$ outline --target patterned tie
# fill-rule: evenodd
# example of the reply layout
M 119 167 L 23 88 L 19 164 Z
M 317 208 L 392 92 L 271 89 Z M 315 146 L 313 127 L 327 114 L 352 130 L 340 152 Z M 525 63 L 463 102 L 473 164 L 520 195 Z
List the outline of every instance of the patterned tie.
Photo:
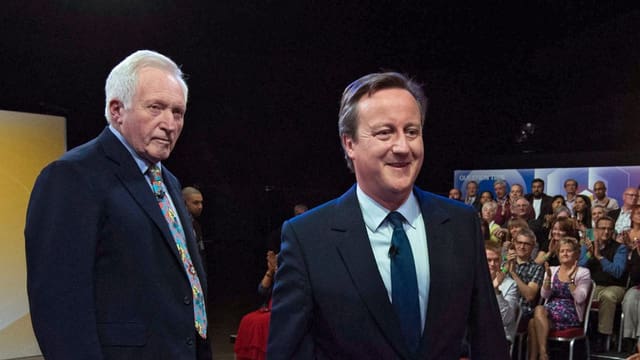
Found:
M 160 169 L 156 165 L 152 165 L 148 171 L 151 177 L 151 184 L 155 195 L 161 210 L 169 226 L 172 235 L 174 239 L 184 267 L 192 287 L 195 323 L 195 327 L 198 333 L 202 338 L 206 339 L 207 329 L 207 319 L 203 293 L 199 279 L 190 257 L 186 244 L 184 232 L 176 213 L 165 192 Z
M 404 217 L 399 213 L 394 211 L 389 213 L 387 218 L 394 228 L 392 238 L 392 251 L 390 251 L 391 263 L 392 299 L 392 304 L 399 318 L 402 332 L 409 348 L 413 352 L 417 351 L 419 342 L 421 337 L 421 323 L 416 270 L 412 252 L 408 238 L 403 228 Z

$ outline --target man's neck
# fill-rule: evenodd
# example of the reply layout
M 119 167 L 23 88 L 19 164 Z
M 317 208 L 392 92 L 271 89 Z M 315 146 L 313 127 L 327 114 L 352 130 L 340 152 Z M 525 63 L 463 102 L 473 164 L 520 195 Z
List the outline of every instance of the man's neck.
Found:
M 516 258 L 517 265 L 518 264 L 528 263 L 530 260 L 530 255 L 527 257 L 526 257 L 523 259 L 519 257 Z
M 571 194 L 567 193 L 567 201 L 573 200 L 576 196 L 576 194 Z

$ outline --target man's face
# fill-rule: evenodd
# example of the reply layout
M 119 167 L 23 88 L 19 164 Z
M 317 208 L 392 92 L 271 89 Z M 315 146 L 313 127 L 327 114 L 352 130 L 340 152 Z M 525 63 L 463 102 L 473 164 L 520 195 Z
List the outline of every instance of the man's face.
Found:
M 505 196 L 506 192 L 506 185 L 501 183 L 499 183 L 494 185 L 494 190 L 497 198 L 502 198 Z
M 603 182 L 596 182 L 593 189 L 595 197 L 600 200 L 604 199 L 604 198 L 606 195 L 606 188 Z
M 606 220 L 600 220 L 597 224 L 596 233 L 597 239 L 602 242 L 606 242 L 610 240 L 613 236 L 614 230 L 614 224 L 612 221 Z
M 496 276 L 495 275 L 499 270 L 500 272 L 501 260 L 501 256 L 495 252 L 491 250 L 486 250 L 486 256 L 489 269 L 492 278 Z
M 566 182 L 564 187 L 567 194 L 575 194 L 577 190 L 577 184 L 575 181 L 571 180 Z
M 623 205 L 627 208 L 631 207 L 632 206 L 637 203 L 636 202 L 638 197 L 638 190 L 635 188 L 631 187 L 626 189 L 625 190 L 623 194 Z
M 466 192 L 468 197 L 472 197 L 476 196 L 477 192 L 477 186 L 475 183 L 471 182 L 467 184 L 466 188 Z
M 348 156 L 353 162 L 356 178 L 361 189 L 375 200 L 381 203 L 404 201 L 412 191 L 413 185 L 423 163 L 423 144 L 421 119 L 419 107 L 414 97 L 404 89 L 391 88 L 377 91 L 371 95 L 363 95 L 358 104 L 358 123 L 357 132 L 354 139 L 345 135 L 342 140 Z
M 511 186 L 511 187 L 509 196 L 511 200 L 513 200 L 523 196 L 523 190 L 521 186 L 517 184 L 515 184 Z
M 123 103 L 117 100 L 110 100 L 110 111 L 112 115 L 112 124 L 140 156 L 152 163 L 167 159 L 171 152 L 182 130 L 186 105 L 183 92 L 179 82 L 174 76 L 165 71 L 153 68 L 142 68 L 138 74 L 138 82 L 130 106 L 126 109 Z
M 530 257 L 534 247 L 534 241 L 523 235 L 519 235 L 516 237 L 515 246 L 517 257 L 523 260 L 530 259 Z
M 539 198 L 542 196 L 544 189 L 543 183 L 539 182 L 533 182 L 531 186 L 531 191 L 533 195 L 534 198 Z
M 450 199 L 459 200 L 461 199 L 461 195 L 459 190 L 454 188 L 450 190 L 448 196 Z
M 194 217 L 199 217 L 203 209 L 203 198 L 202 194 L 190 194 L 185 196 L 185 202 L 188 210 L 190 214 Z
M 594 223 L 599 219 L 605 215 L 605 211 L 604 208 L 600 207 L 593 207 L 591 211 L 592 221 L 594 221 Z
M 515 216 L 521 217 L 525 216 L 528 210 L 529 206 L 528 202 L 523 198 L 519 198 L 515 203 L 513 207 L 513 211 Z

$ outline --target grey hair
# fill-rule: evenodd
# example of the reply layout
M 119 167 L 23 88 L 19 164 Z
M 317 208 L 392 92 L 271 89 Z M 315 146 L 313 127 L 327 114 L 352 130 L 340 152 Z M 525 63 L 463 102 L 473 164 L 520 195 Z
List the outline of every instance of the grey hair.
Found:
M 114 67 L 111 71 L 106 80 L 105 87 L 105 117 L 108 123 L 112 121 L 109 111 L 109 102 L 116 99 L 122 102 L 125 108 L 130 107 L 134 93 L 135 93 L 140 70 L 148 67 L 163 70 L 173 74 L 178 81 L 183 91 L 185 103 L 187 102 L 188 94 L 188 88 L 183 73 L 173 60 L 157 52 L 149 50 L 140 50 L 131 54 Z
M 424 125 L 425 116 L 428 104 L 428 101 L 420 85 L 412 79 L 402 74 L 395 72 L 386 72 L 382 73 L 374 73 L 366 75 L 353 82 L 346 87 L 343 93 L 340 106 L 338 127 L 341 144 L 343 136 L 347 136 L 356 141 L 356 137 L 358 122 L 358 104 L 361 98 L 365 95 L 372 95 L 378 91 L 391 88 L 395 88 L 407 90 L 415 99 L 419 108 L 421 119 L 421 125 Z M 346 150 L 342 144 L 345 156 L 347 166 L 353 173 L 354 169 L 352 160 L 349 158 Z

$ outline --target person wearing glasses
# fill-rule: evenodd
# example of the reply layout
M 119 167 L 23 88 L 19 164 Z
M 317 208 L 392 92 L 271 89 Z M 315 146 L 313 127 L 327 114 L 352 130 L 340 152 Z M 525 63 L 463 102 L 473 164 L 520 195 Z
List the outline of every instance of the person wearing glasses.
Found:
M 626 246 L 614 241 L 614 221 L 611 217 L 605 216 L 598 220 L 596 224 L 595 237 L 594 242 L 584 238 L 584 245 L 582 245 L 579 265 L 588 268 L 591 272 L 592 279 L 596 282 L 596 287 L 594 297 L 599 302 L 598 331 L 594 348 L 595 352 L 605 350 L 604 341 L 612 334 L 616 305 L 622 302 L 625 292 L 626 278 L 625 274 L 628 250 Z
M 512 279 L 516 282 L 520 294 L 524 301 L 522 304 L 522 321 L 527 322 L 531 317 L 544 276 L 544 268 L 532 260 L 531 255 L 536 244 L 536 238 L 534 233 L 529 229 L 522 229 L 516 236 L 514 240 L 515 250 L 515 254 L 510 253 L 507 257 L 507 268 Z
M 615 231 L 619 234 L 628 229 L 629 229 L 631 221 L 631 209 L 636 203 L 638 199 L 638 189 L 631 187 L 627 187 L 623 193 L 622 202 L 623 203 L 622 207 L 616 210 L 612 210 L 607 214 L 615 221 Z

